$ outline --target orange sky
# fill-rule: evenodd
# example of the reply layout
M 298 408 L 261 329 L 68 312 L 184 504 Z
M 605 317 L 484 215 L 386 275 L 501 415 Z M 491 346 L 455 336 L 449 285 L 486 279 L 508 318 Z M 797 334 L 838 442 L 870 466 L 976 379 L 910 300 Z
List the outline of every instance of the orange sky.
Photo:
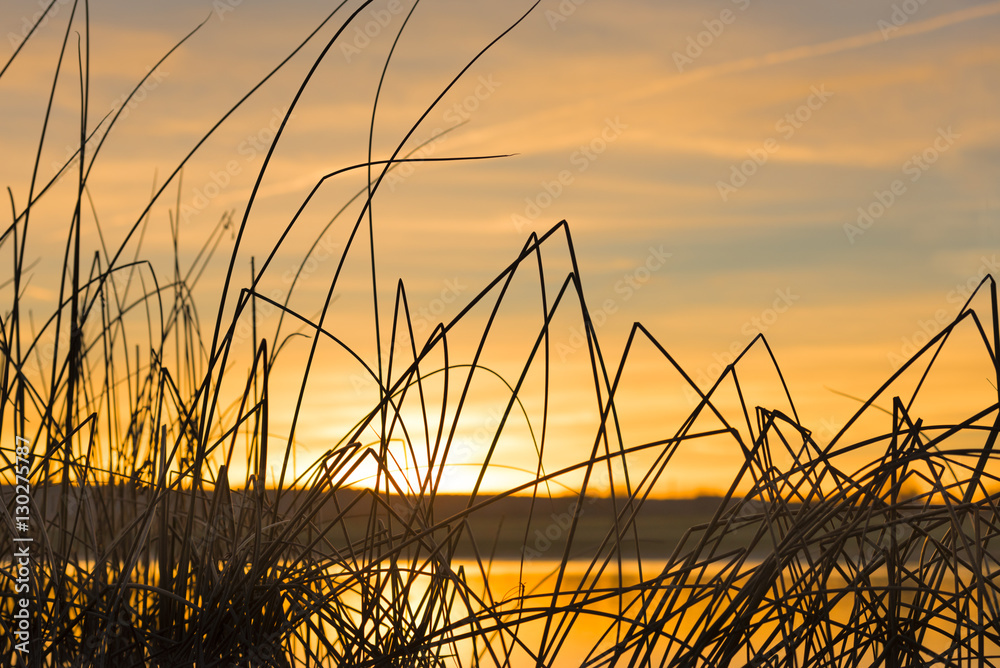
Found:
M 397 280 L 404 280 L 418 338 L 454 315 L 516 257 L 529 235 L 568 219 L 592 316 L 612 373 L 633 322 L 641 321 L 704 390 L 757 332 L 764 332 L 777 357 L 803 423 L 827 440 L 860 405 L 839 393 L 867 398 L 925 335 L 956 316 L 971 287 L 1000 266 L 1000 40 L 1000 2 L 807 2 L 751 0 L 688 2 L 548 0 L 474 65 L 417 127 L 404 152 L 446 130 L 420 157 L 516 154 L 490 161 L 420 164 L 390 174 L 373 202 L 380 311 L 388 328 Z M 91 131 L 178 40 L 207 17 L 206 25 L 159 67 L 111 131 L 89 182 L 107 244 L 117 247 L 158 185 L 213 124 L 321 22 L 326 12 L 315 3 L 220 0 L 165 3 L 116 0 L 91 3 Z M 379 1 L 362 11 L 318 67 L 288 122 L 253 209 L 236 267 L 244 282 L 322 174 L 366 160 L 371 108 L 382 65 L 412 3 Z M 214 133 L 154 207 L 142 253 L 163 273 L 171 272 L 169 214 L 180 202 L 180 257 L 190 263 L 220 215 L 234 208 L 239 216 L 276 130 L 303 79 L 342 20 L 339 15 Z M 433 99 L 478 51 L 528 9 L 529 3 L 428 2 L 412 13 L 383 85 L 372 141 L 375 158 L 387 157 Z M 0 179 L 23 207 L 57 51 L 73 6 L 62 0 L 0 80 Z M 547 469 L 577 458 L 594 445 L 596 409 L 586 350 L 579 347 L 579 314 L 568 308 L 555 319 Z M 351 360 L 331 350 L 310 382 L 297 435 L 299 467 L 343 438 L 378 393 Z M 648 345 L 636 353 L 621 400 L 626 442 L 670 437 L 695 404 Z M 329 180 L 310 203 L 261 283 L 264 293 L 287 291 L 292 272 L 335 211 L 366 183 L 363 169 Z M 63 198 L 74 186 L 64 178 L 34 216 L 28 255 L 36 264 L 26 295 L 38 315 L 52 312 L 58 292 L 57 265 L 66 233 Z M 483 361 L 513 383 L 539 327 L 538 274 L 515 283 Z M 367 241 L 353 250 L 337 289 L 328 325 L 375 364 Z M 995 399 L 980 349 L 963 343 L 944 366 L 931 410 L 951 420 Z M 675 495 L 716 488 L 739 459 L 730 440 L 686 448 L 659 492 Z M 79 86 L 74 58 L 60 80 L 38 176 L 47 181 L 75 148 L 79 131 Z M 345 222 L 326 233 L 290 304 L 310 316 L 318 312 L 348 235 Z M 482 378 L 457 433 L 470 464 L 483 454 L 481 426 L 494 424 L 506 390 L 498 378 Z M 285 436 L 309 341 L 299 339 L 288 347 L 271 430 Z M 493 485 L 511 484 L 534 457 L 523 419 L 506 429 Z M 9 0 L 0 9 L 0 60 L 6 63 L 40 3 Z M 768 366 L 748 359 L 749 403 L 787 409 Z M 208 269 L 196 295 L 204 322 L 213 323 L 225 261 Z M 569 270 L 564 241 L 553 238 L 546 248 L 546 288 L 555 291 Z M 481 308 L 451 340 L 453 362 L 468 363 Z M 523 396 L 534 429 L 541 417 L 541 370 L 533 370 Z M 87 248 L 100 247 L 91 216 Z

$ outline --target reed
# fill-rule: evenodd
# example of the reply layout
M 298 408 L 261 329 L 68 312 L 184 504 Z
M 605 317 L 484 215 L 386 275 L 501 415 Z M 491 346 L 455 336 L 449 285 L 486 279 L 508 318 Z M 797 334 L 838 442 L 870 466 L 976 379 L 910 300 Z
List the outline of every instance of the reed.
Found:
M 327 31 L 320 55 L 299 86 L 242 211 L 222 216 L 192 261 L 179 251 L 179 206 L 170 218 L 173 271 L 160 273 L 143 241 L 157 202 L 177 189 L 184 166 L 226 119 L 289 61 L 285 59 L 214 124 L 159 186 L 115 246 L 91 204 L 87 183 L 105 141 L 91 142 L 99 124 L 107 138 L 125 107 L 96 125 L 87 104 L 88 59 L 80 54 L 79 150 L 50 181 L 43 181 L 36 158 L 29 191 L 14 197 L 0 247 L 6 257 L 1 335 L 0 452 L 13 471 L 17 435 L 30 441 L 32 547 L 30 653 L 15 651 L 18 603 L 13 568 L 4 568 L 0 614 L 5 656 L 17 666 L 344 666 L 557 665 L 585 656 L 586 665 L 924 666 L 990 664 L 1000 658 L 996 457 L 1000 399 L 951 424 L 925 423 L 918 412 L 941 356 L 959 331 L 982 344 L 985 375 L 1000 387 L 998 300 L 992 277 L 983 280 L 991 311 L 984 320 L 971 305 L 862 403 L 852 421 L 825 443 L 799 421 L 785 381 L 789 410 L 754 406 L 743 391 L 739 369 L 745 356 L 762 352 L 782 372 L 762 335 L 708 388 L 699 388 L 648 330 L 636 324 L 618 361 L 608 361 L 589 313 L 569 226 L 565 221 L 527 238 L 521 251 L 451 319 L 418 338 L 404 283 L 397 286 L 390 319 L 383 322 L 376 296 L 377 258 L 371 253 L 373 357 L 349 345 L 328 316 L 347 256 L 375 248 L 372 203 L 390 172 L 410 162 L 493 159 L 501 156 L 422 157 L 420 124 L 474 63 L 520 22 L 510 25 L 459 71 L 387 154 L 333 170 L 304 197 L 303 208 L 325 183 L 350 170 L 365 170 L 368 184 L 354 196 L 362 211 L 351 220 L 343 209 L 328 224 L 350 229 L 350 241 L 314 317 L 290 307 L 299 275 L 280 299 L 260 289 L 303 209 L 290 216 L 274 249 L 241 281 L 236 264 L 262 182 L 287 122 L 320 65 L 370 1 L 348 11 L 342 3 L 288 58 Z M 458 462 L 456 431 L 467 417 L 472 383 L 499 375 L 484 359 L 517 280 L 526 275 L 537 288 L 537 328 L 524 334 L 531 347 L 518 372 L 500 378 L 509 391 L 461 504 L 443 503 L 443 482 Z M 726 438 L 744 464 L 708 520 L 688 528 L 669 554 L 650 555 L 647 545 L 653 492 L 680 450 L 704 438 Z M 583 320 L 598 428 L 577 460 L 557 470 L 546 470 L 555 318 L 569 309 Z M 291 464 L 309 378 L 325 372 L 329 345 L 351 356 L 378 387 L 378 398 L 336 444 L 299 474 Z M 616 407 L 625 371 L 640 349 L 653 350 L 700 399 L 687 418 L 650 443 L 626 441 Z M 26 311 L 26 294 L 42 213 L 59 179 L 75 182 L 75 195 L 66 205 L 58 304 L 37 320 Z M 520 496 L 523 513 L 501 519 L 522 543 L 550 528 L 549 577 L 538 587 L 496 592 L 489 584 L 503 529 L 492 512 Z M 482 486 L 513 422 L 525 422 L 538 452 L 531 481 L 496 494 Z M 299 380 L 289 433 L 274 436 L 275 374 L 291 369 Z M 75 25 L 89 50 L 87 2 L 73 4 L 51 87 L 71 69 Z M 15 490 L 8 485 L 1 508 L 9 536 L 18 536 Z M 545 378 L 543 408 L 534 415 L 524 400 L 529 379 Z M 568 255 L 572 269 L 549 291 L 552 253 Z M 880 433 L 859 436 L 855 425 L 874 416 L 888 426 Z M 203 319 L 194 295 L 211 291 L 218 309 Z M 306 336 L 306 361 L 281 356 L 284 348 Z M 205 271 L 226 266 L 221 290 L 204 287 Z M 14 565 L 16 543 L 0 539 L 0 563 Z M 449 354 L 458 335 L 473 348 L 469 360 Z M 740 401 L 735 414 L 719 405 L 719 396 L 734 390 Z M 265 307 L 281 314 L 276 325 L 266 326 L 258 314 Z M 88 233 L 99 236 L 101 251 L 86 255 Z M 376 471 L 366 487 L 351 484 L 364 469 Z M 520 550 L 521 582 L 535 555 Z M 246 463 L 246 478 L 234 486 L 231 471 Z M 301 260 L 300 273 L 326 229 Z M 611 498 L 594 503 L 600 487 Z

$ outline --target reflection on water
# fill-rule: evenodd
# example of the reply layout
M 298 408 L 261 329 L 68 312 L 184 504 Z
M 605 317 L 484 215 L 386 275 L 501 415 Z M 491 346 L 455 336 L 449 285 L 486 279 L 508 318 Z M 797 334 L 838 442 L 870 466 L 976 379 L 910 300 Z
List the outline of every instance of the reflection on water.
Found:
M 629 665 L 633 659 L 640 665 L 670 663 L 718 618 L 720 603 L 735 602 L 761 571 L 762 561 L 747 562 L 737 575 L 724 567 L 704 568 L 688 572 L 661 561 L 610 563 L 601 573 L 588 561 L 569 562 L 500 560 L 481 566 L 473 561 L 452 561 L 451 570 L 467 589 L 455 598 L 451 631 L 444 662 L 432 665 L 464 666 L 541 665 L 566 668 L 587 665 Z M 755 635 L 738 639 L 746 649 L 731 665 L 808 665 L 819 649 L 806 643 L 789 653 L 775 649 L 779 639 L 804 634 L 807 625 L 820 623 L 845 630 L 857 615 L 888 617 L 891 589 L 885 574 L 872 573 L 872 591 L 854 592 L 836 571 L 824 579 L 822 589 L 805 596 L 778 579 L 754 616 Z M 912 582 L 904 582 L 893 605 L 908 615 L 898 622 L 900 646 L 917 635 L 909 622 L 933 612 Z M 920 655 L 929 657 L 949 650 L 955 628 L 926 628 L 920 637 Z M 415 612 L 426 606 L 436 575 L 417 578 L 407 592 L 406 603 Z M 885 650 L 884 644 L 858 645 L 842 665 L 872 665 Z M 953 588 L 970 581 L 972 574 L 967 570 L 957 572 L 946 585 Z M 998 645 L 985 639 L 981 651 L 996 656 Z M 981 665 L 972 656 L 956 665 Z M 358 613 L 358 597 L 347 605 Z M 463 625 L 463 612 L 476 619 Z M 825 601 L 822 610 L 814 607 L 817 601 Z
M 290 649 L 303 666 L 334 658 L 330 665 L 364 665 L 381 657 L 408 656 L 408 662 L 384 665 L 576 667 L 586 665 L 707 665 L 701 660 L 684 664 L 683 657 L 694 649 L 703 657 L 717 644 L 732 641 L 741 648 L 729 665 L 828 665 L 820 655 L 836 647 L 841 652 L 835 665 L 871 665 L 886 662 L 886 656 L 903 657 L 905 665 L 935 665 L 935 656 L 947 656 L 951 665 L 975 666 L 1000 653 L 994 631 L 983 632 L 976 656 L 957 653 L 956 637 L 968 641 L 968 620 L 977 618 L 976 588 L 993 581 L 962 567 L 940 577 L 935 592 L 918 585 L 918 573 L 901 564 L 893 577 L 883 562 L 866 575 L 867 588 L 854 587 L 841 570 L 804 572 L 791 565 L 777 570 L 770 560 L 745 561 L 737 571 L 727 560 L 690 568 L 664 561 L 610 561 L 602 567 L 589 561 L 519 560 L 454 560 L 448 564 L 430 561 L 408 566 L 402 561 L 388 561 L 384 566 L 351 568 L 342 561 L 319 564 L 307 575 L 311 591 L 328 593 L 336 603 L 320 614 L 309 614 L 293 594 L 306 580 L 287 577 L 284 613 L 295 636 L 275 644 Z M 130 588 L 112 623 L 87 614 L 75 629 L 82 641 L 92 634 L 113 648 L 137 619 L 146 624 L 157 618 L 156 598 L 148 589 Z M 131 580 L 157 583 L 161 575 L 154 560 L 133 569 Z M 859 619 L 873 628 L 890 628 L 894 639 L 858 637 Z M 749 608 L 748 624 L 725 625 Z M 84 562 L 74 569 L 99 574 L 93 562 Z M 763 593 L 752 607 L 741 607 L 756 591 Z M 955 621 L 955 601 L 967 619 Z M 713 629 L 728 629 L 728 636 L 713 635 Z M 732 632 L 753 627 L 753 633 Z

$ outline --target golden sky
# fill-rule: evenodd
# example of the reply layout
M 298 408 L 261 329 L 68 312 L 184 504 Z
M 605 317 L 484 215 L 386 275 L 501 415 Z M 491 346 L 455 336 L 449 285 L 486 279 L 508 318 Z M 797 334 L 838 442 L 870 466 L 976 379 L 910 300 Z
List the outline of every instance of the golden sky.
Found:
M 404 281 L 418 339 L 450 319 L 517 256 L 530 234 L 569 220 L 588 305 L 612 373 L 633 322 L 640 321 L 705 390 L 757 332 L 766 334 L 803 422 L 826 440 L 860 407 L 854 397 L 868 397 L 931 332 L 953 318 L 981 277 L 1000 268 L 1000 2 L 721 0 L 715 1 L 543 0 L 525 20 L 476 62 L 417 126 L 402 153 L 445 132 L 416 155 L 426 157 L 514 154 L 493 160 L 409 165 L 389 174 L 373 201 L 380 315 L 388 328 L 397 281 Z M 213 125 L 322 22 L 333 6 L 318 2 L 97 0 L 90 4 L 90 130 L 104 138 L 104 114 L 119 110 L 131 89 L 168 50 L 203 20 L 205 25 L 157 68 L 108 134 L 90 179 L 90 192 L 107 245 L 119 246 L 150 196 Z M 213 133 L 153 207 L 142 252 L 163 274 L 171 272 L 170 213 L 180 211 L 180 258 L 189 264 L 226 210 L 241 216 L 274 134 L 311 67 L 319 61 L 283 132 L 249 218 L 236 272 L 245 282 L 251 257 L 259 264 L 320 176 L 366 160 L 373 102 L 385 58 L 413 3 L 378 0 L 362 10 L 321 60 L 319 55 L 357 3 L 349 4 Z M 372 139 L 373 157 L 387 158 L 433 100 L 478 52 L 526 11 L 530 2 L 424 1 L 408 20 L 382 85 Z M 0 81 L 0 176 L 19 209 L 25 201 L 58 51 L 74 3 L 60 0 Z M 597 416 L 587 350 L 578 346 L 580 315 L 568 306 L 554 321 L 549 469 L 593 447 Z M 378 393 L 349 359 L 332 351 L 310 381 L 297 435 L 299 466 L 343 438 Z M 624 438 L 631 443 L 670 437 L 695 403 L 648 344 L 636 352 L 621 399 Z M 287 291 L 294 270 L 335 212 L 366 183 L 363 169 L 325 181 L 274 260 L 261 289 Z M 483 359 L 512 383 L 538 333 L 538 269 L 514 283 Z M 65 176 L 33 215 L 28 256 L 36 264 L 26 295 L 39 315 L 55 308 L 58 264 L 67 229 L 59 198 L 74 190 Z M 370 361 L 375 359 L 367 240 L 350 253 L 327 322 Z M 969 337 L 946 359 L 931 412 L 951 420 L 996 400 L 982 352 Z M 79 85 L 75 36 L 58 87 L 37 177 L 46 183 L 79 145 Z M 684 451 L 660 492 L 677 495 L 720 488 L 720 470 L 740 463 L 731 441 L 692 446 Z M 326 233 L 290 303 L 306 315 L 318 313 L 359 206 Z M 463 425 L 470 461 L 483 450 L 476 426 L 493 424 L 503 383 L 482 380 Z M 8 0 L 0 7 L 0 61 L 6 63 L 44 2 Z M 285 435 L 308 340 L 291 343 L 273 430 Z M 787 409 L 773 372 L 757 359 L 747 361 L 748 404 Z M 213 324 L 226 262 L 215 262 L 207 271 L 196 294 L 206 328 Z M 546 242 L 546 286 L 552 296 L 570 269 L 563 235 Z M 486 314 L 478 308 L 455 334 L 451 360 L 467 364 Z M 533 455 L 522 421 L 506 429 L 503 464 L 522 467 Z M 536 421 L 542 402 L 537 369 L 525 389 L 526 410 Z M 100 248 L 92 214 L 85 222 L 89 250 Z M 83 33 L 80 3 L 71 29 Z

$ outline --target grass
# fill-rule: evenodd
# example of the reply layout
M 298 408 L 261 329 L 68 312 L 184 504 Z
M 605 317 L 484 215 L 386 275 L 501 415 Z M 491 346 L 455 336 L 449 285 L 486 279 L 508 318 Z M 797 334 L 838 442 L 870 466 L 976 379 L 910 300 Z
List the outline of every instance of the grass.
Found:
M 37 159 L 29 192 L 14 197 L 0 248 L 11 260 L 2 279 L 0 445 L 7 464 L 15 466 L 15 436 L 30 440 L 32 555 L 30 570 L 30 654 L 16 652 L 15 542 L 0 539 L 3 651 L 16 665 L 309 666 L 589 665 L 986 665 L 999 659 L 996 455 L 1000 399 L 952 424 L 927 423 L 919 415 L 939 357 L 959 332 L 982 343 L 984 372 L 997 388 L 1000 375 L 996 284 L 984 278 L 991 311 L 985 323 L 970 304 L 866 401 L 842 431 L 823 444 L 799 421 L 788 389 L 789 412 L 752 406 L 743 396 L 738 359 L 708 389 L 698 387 L 645 327 L 636 325 L 618 362 L 609 364 L 589 317 L 568 223 L 527 238 L 521 252 L 452 319 L 419 340 L 401 282 L 387 323 L 378 314 L 375 253 L 371 254 L 374 360 L 347 345 L 328 317 L 347 257 L 365 235 L 374 250 L 372 202 L 388 173 L 409 161 L 486 159 L 498 156 L 419 157 L 419 128 L 436 104 L 503 32 L 457 74 L 386 156 L 343 168 L 319 181 L 302 205 L 345 170 L 366 170 L 368 185 L 356 195 L 362 212 L 351 221 L 340 211 L 329 224 L 350 229 L 349 244 L 314 318 L 290 307 L 295 281 L 281 300 L 260 290 L 301 211 L 290 217 L 280 241 L 243 284 L 236 274 L 237 258 L 279 131 L 241 215 L 225 215 L 192 261 L 178 250 L 179 208 L 173 212 L 174 267 L 160 276 L 142 244 L 157 201 L 176 188 L 186 162 L 233 112 L 286 63 L 286 59 L 215 124 L 160 186 L 117 246 L 109 246 L 86 186 L 104 142 L 90 143 L 98 124 L 111 133 L 119 116 L 95 124 L 86 103 L 89 77 L 86 51 L 77 60 L 82 96 L 79 151 L 50 182 L 40 181 Z M 457 461 L 457 435 L 475 380 L 497 373 L 483 361 L 515 279 L 537 277 L 538 326 L 520 372 L 502 380 L 510 390 L 466 497 L 444 501 L 442 482 Z M 661 523 L 650 496 L 683 447 L 704 438 L 726 438 L 744 455 L 744 464 L 710 517 L 684 531 L 671 552 L 649 556 L 648 541 Z M 599 428 L 578 461 L 557 471 L 543 467 L 551 437 L 549 391 L 555 317 L 568 309 L 583 314 Z M 291 463 L 308 380 L 324 371 L 328 344 L 349 353 L 379 386 L 379 398 L 337 444 L 299 475 Z M 654 350 L 701 398 L 686 420 L 651 443 L 626 442 L 615 410 L 623 373 L 639 348 Z M 77 183 L 67 211 L 58 307 L 36 322 L 23 307 L 34 254 L 28 239 L 58 178 Z M 532 481 L 497 495 L 482 484 L 503 447 L 505 428 L 524 417 L 539 455 Z M 538 555 L 520 552 L 521 580 L 537 556 L 552 568 L 544 584 L 501 591 L 490 587 L 501 537 L 528 546 L 539 533 L 553 537 Z M 291 364 L 301 379 L 288 433 L 275 437 L 273 377 Z M 214 318 L 202 320 L 195 302 L 206 269 L 227 266 Z M 290 102 L 290 116 L 320 64 L 368 2 L 348 16 L 332 12 L 333 33 Z M 554 294 L 546 290 L 546 259 L 553 250 L 568 253 L 573 267 Z M 523 399 L 528 378 L 545 378 L 541 416 L 530 415 Z M 3 519 L 10 536 L 16 536 L 16 490 L 6 486 Z M 459 326 L 475 347 L 470 360 L 449 357 Z M 51 88 L 70 69 L 72 38 L 68 29 Z M 302 335 L 310 342 L 304 364 L 279 354 Z M 88 50 L 87 3 L 75 3 L 68 24 L 81 27 Z M 860 439 L 852 427 L 874 416 L 890 427 Z M 735 420 L 716 404 L 721 394 L 735 390 L 741 404 Z M 281 313 L 276 327 L 266 330 L 256 313 L 267 306 Z M 607 480 L 612 498 L 592 503 L 598 479 Z M 764 352 L 781 373 L 762 335 L 743 353 Z M 376 476 L 367 489 L 347 484 L 372 467 Z M 247 477 L 237 487 L 229 480 L 236 463 L 246 463 Z M 101 251 L 89 256 L 87 232 L 92 222 Z M 513 515 L 498 511 L 516 495 L 521 509 Z M 483 315 L 481 330 L 469 335 L 473 315 Z M 572 496 L 553 496 L 561 484 Z

